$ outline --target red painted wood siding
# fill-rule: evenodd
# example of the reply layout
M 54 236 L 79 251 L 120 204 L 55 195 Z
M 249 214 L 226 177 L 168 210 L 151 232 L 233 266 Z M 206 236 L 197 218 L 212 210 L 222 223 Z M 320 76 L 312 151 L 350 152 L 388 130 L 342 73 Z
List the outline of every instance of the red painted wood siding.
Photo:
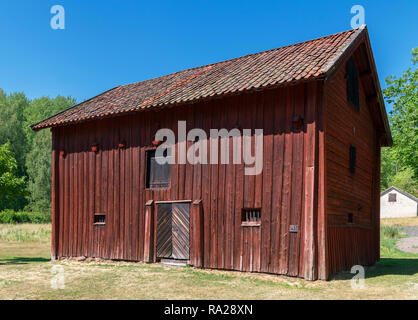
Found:
M 316 220 L 318 159 L 316 150 L 318 141 L 317 108 L 320 102 L 321 86 L 317 81 L 305 84 L 235 96 L 168 109 L 161 112 L 148 112 L 53 129 L 54 143 L 54 153 L 57 163 L 54 173 L 55 211 L 54 235 L 56 242 L 56 257 L 85 256 L 140 261 L 144 260 L 145 203 L 149 200 L 202 200 L 204 233 L 203 238 L 203 267 L 265 272 L 298 276 L 316 277 L 316 234 L 321 225 Z M 173 165 L 171 169 L 171 184 L 169 188 L 158 190 L 145 189 L 145 152 L 150 146 L 157 128 L 170 128 L 177 134 L 177 120 L 187 120 L 187 130 L 197 127 L 203 128 L 209 134 L 210 128 L 264 128 L 264 168 L 262 174 L 255 176 L 244 176 L 244 165 Z M 241 211 L 244 207 L 262 208 L 262 222 L 260 227 L 241 227 Z M 93 213 L 106 213 L 106 226 L 93 226 Z M 292 129 L 293 116 L 301 116 L 306 120 L 302 130 Z M 305 201 L 304 193 L 313 188 L 312 205 Z M 298 225 L 298 233 L 289 233 L 290 224 Z M 93 143 L 97 143 L 100 149 L 97 153 L 90 150 Z M 126 141 L 126 147 L 122 149 L 117 147 L 120 141 Z M 66 157 L 59 156 L 59 150 L 65 150 Z M 311 180 L 306 182 L 305 177 L 312 173 Z
M 350 269 L 355 264 L 371 264 L 379 259 L 379 234 L 379 208 L 378 201 L 380 186 L 379 174 L 380 162 L 380 147 L 378 143 L 375 123 L 366 101 L 365 91 L 359 78 L 359 87 L 360 109 L 359 113 L 348 101 L 345 74 L 345 64 L 343 64 L 331 81 L 324 86 L 325 158 L 326 176 L 325 181 L 326 207 L 328 230 L 327 238 L 328 252 L 328 272 L 331 274 L 337 271 Z M 357 150 L 356 170 L 353 175 L 349 170 L 349 151 L 350 145 L 355 146 Z M 353 214 L 354 224 L 348 224 L 348 214 Z

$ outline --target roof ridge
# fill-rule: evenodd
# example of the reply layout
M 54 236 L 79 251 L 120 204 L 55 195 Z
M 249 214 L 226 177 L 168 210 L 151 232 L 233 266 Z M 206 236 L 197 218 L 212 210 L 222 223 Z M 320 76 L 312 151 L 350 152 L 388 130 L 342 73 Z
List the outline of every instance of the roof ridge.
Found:
M 233 61 L 248 57 L 253 56 L 259 55 L 281 49 L 288 48 L 299 45 L 305 44 L 311 42 L 317 41 L 322 39 L 329 38 L 346 33 L 352 32 L 354 33 L 359 30 L 361 30 L 363 26 L 355 29 L 351 29 L 325 36 L 319 37 L 312 39 L 283 46 L 265 50 L 252 53 L 233 58 L 212 63 L 200 66 L 185 69 L 173 72 L 168 74 L 131 83 L 125 85 L 121 85 L 122 88 L 127 86 L 134 85 L 150 81 L 175 75 L 182 72 L 192 71 L 198 69 L 205 68 L 216 65 Z
M 360 28 L 354 29 L 354 33 L 352 34 L 356 35 L 354 38 L 349 41 L 341 48 L 340 47 L 340 51 L 335 53 L 333 59 L 329 60 L 327 65 L 323 68 L 323 73 L 326 74 L 332 70 L 336 65 L 338 60 L 340 60 L 344 55 L 347 51 L 347 50 L 363 32 L 363 31 L 367 29 L 366 25 L 362 25 Z
M 173 73 L 141 81 L 115 87 L 31 126 L 33 130 L 96 119 L 154 107 L 157 108 L 172 104 L 187 103 L 191 101 L 256 89 L 266 88 L 315 79 L 322 80 L 326 79 L 329 75 L 325 68 L 331 60 L 333 65 L 344 59 L 344 52 L 357 43 L 363 33 L 367 32 L 366 25 L 360 28 L 348 30 L 308 40 L 245 55 L 205 65 L 177 71 Z
M 391 190 L 395 189 L 395 190 L 409 198 L 418 202 L 418 198 L 406 191 L 402 190 L 397 187 L 393 185 L 381 192 L 381 196 L 385 195 L 386 194 Z

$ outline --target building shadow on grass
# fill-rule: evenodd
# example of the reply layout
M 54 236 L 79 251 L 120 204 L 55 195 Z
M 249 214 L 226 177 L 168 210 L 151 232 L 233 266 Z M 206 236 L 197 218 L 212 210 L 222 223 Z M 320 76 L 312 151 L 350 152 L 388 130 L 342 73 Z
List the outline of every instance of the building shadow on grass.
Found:
M 31 263 L 42 262 L 48 262 L 51 260 L 47 258 L 37 257 L 13 257 L 11 258 L 1 259 L 0 261 L 0 265 L 19 265 Z
M 393 275 L 410 276 L 418 274 L 418 258 L 412 258 L 381 258 L 381 260 L 375 264 L 371 266 L 366 266 L 365 278 L 371 278 L 383 276 L 388 275 Z M 352 279 L 355 274 L 348 271 L 344 271 L 331 276 L 329 280 L 345 280 Z

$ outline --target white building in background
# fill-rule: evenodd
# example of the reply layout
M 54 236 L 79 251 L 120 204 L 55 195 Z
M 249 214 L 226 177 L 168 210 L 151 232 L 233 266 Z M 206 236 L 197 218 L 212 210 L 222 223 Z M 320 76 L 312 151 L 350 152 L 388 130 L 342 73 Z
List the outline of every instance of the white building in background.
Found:
M 393 186 L 392 186 L 381 193 L 380 204 L 380 214 L 381 218 L 389 218 L 412 217 L 418 217 L 418 198 L 412 195 Z

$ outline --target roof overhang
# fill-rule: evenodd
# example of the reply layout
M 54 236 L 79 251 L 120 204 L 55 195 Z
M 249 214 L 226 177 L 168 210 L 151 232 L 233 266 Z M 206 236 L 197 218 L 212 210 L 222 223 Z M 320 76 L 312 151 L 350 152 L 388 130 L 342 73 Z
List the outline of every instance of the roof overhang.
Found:
M 385 195 L 391 191 L 396 191 L 401 194 L 402 194 L 407 197 L 414 201 L 418 202 L 418 198 L 417 198 L 409 193 L 405 191 L 403 191 L 398 188 L 394 186 L 392 186 L 387 189 L 381 192 L 380 197 L 381 195 L 381 197 Z
M 340 52 L 332 62 L 331 60 L 324 73 L 324 81 L 326 82 L 330 80 L 336 72 L 340 66 L 344 64 L 346 60 L 358 50 L 361 45 L 364 45 L 365 50 L 364 51 L 367 57 L 368 65 L 366 70 L 359 70 L 363 81 L 367 77 L 373 82 L 374 91 L 367 94 L 368 100 L 367 102 L 369 106 L 372 104 L 377 104 L 379 112 L 381 124 L 379 135 L 381 146 L 392 146 L 393 142 L 385 105 L 379 80 L 376 66 L 366 25 L 364 25 L 357 30 L 357 34 Z
M 392 146 L 392 139 L 384 102 L 366 26 L 360 28 L 292 45 L 240 57 L 206 66 L 189 69 L 165 76 L 129 85 L 116 87 L 31 126 L 34 131 L 49 128 L 70 125 L 150 110 L 159 111 L 165 108 L 233 95 L 247 92 L 265 90 L 277 87 L 294 85 L 301 82 L 316 81 L 329 81 L 342 64 L 361 47 L 368 64 L 359 72 L 366 72 L 367 76 L 361 78 L 370 85 L 367 97 L 374 97 L 368 103 L 369 108 L 380 117 L 374 117 L 378 131 L 378 138 L 381 146 Z M 141 85 L 147 89 L 143 92 L 152 92 L 137 104 L 135 99 L 131 99 L 132 92 L 126 92 L 132 89 L 137 93 Z M 303 58 L 300 63 L 308 63 L 300 70 L 299 64 L 295 62 L 295 53 L 304 52 L 299 58 Z M 245 71 L 254 67 L 254 58 L 257 62 L 257 68 L 243 77 L 241 73 L 235 74 L 237 70 Z M 303 47 L 316 55 L 307 54 L 302 50 L 291 52 L 292 47 Z M 335 49 L 330 57 L 325 57 L 319 66 L 317 61 L 332 49 Z M 251 76 L 257 80 L 261 77 L 263 81 L 258 83 L 248 80 Z M 153 88 L 163 83 L 158 92 L 153 92 Z M 271 71 L 276 72 L 275 77 L 266 77 Z M 278 65 L 272 68 L 273 59 Z M 246 63 L 246 68 L 242 68 L 241 63 Z M 312 57 L 311 61 L 306 62 L 307 57 Z M 200 95 L 195 92 L 203 89 Z M 219 81 L 219 72 L 223 78 Z M 222 74 L 229 67 L 229 72 Z M 202 82 L 207 85 L 202 89 Z M 286 64 L 280 67 L 282 61 Z M 175 76 L 179 78 L 172 81 Z M 255 70 L 260 74 L 254 74 Z

